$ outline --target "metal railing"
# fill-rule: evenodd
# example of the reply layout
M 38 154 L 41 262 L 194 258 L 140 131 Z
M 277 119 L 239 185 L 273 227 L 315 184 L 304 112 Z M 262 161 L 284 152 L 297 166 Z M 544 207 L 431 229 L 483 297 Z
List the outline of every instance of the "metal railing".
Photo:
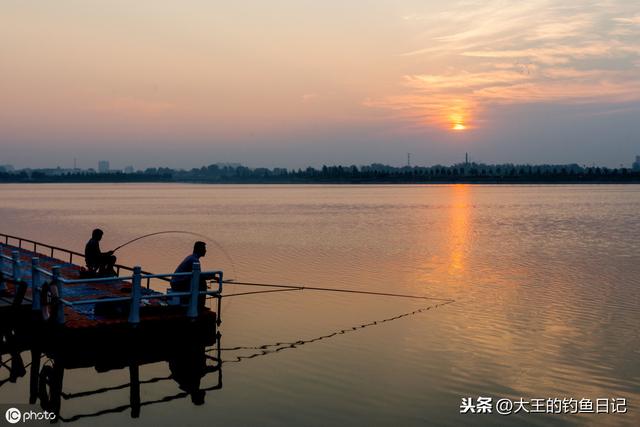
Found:
M 6 291 L 5 277 L 8 276 L 12 278 L 17 282 L 21 279 L 21 272 L 20 268 L 21 264 L 18 251 L 12 251 L 11 256 L 4 255 L 4 249 L 2 244 L 0 244 L 0 291 Z M 11 267 L 11 273 L 7 274 L 5 271 L 5 265 L 8 260 Z
M 128 322 L 132 324 L 140 324 L 140 308 L 142 300 L 162 299 L 188 297 L 186 317 L 195 318 L 199 315 L 198 302 L 200 297 L 213 296 L 217 298 L 217 323 L 220 324 L 220 311 L 223 282 L 223 271 L 211 271 L 201 272 L 199 261 L 193 263 L 193 272 L 177 273 L 154 274 L 143 271 L 140 266 L 126 268 L 134 273 L 130 276 L 99 277 L 93 278 L 67 279 L 61 276 L 61 266 L 53 266 L 50 271 L 41 267 L 38 257 L 32 257 L 31 264 L 32 310 L 41 310 L 41 293 L 42 289 L 41 280 L 42 276 L 48 277 L 51 282 L 51 287 L 55 287 L 58 301 L 56 319 L 59 324 L 65 324 L 64 306 L 72 307 L 89 304 L 130 301 Z M 131 282 L 131 296 L 97 298 L 72 301 L 64 298 L 64 290 L 66 285 L 71 285 L 97 283 L 109 283 L 112 282 Z M 13 250 L 11 256 L 5 255 L 3 246 L 0 242 L 0 290 L 6 288 L 3 278 L 8 276 L 16 283 L 22 281 L 24 263 L 20 258 L 19 250 Z M 185 292 L 172 292 L 162 293 L 157 291 L 153 294 L 142 295 L 142 281 L 146 279 L 148 290 L 150 282 L 153 278 L 168 281 L 176 277 L 190 277 L 190 290 Z M 213 279 L 218 286 L 216 290 L 200 290 L 200 280 L 201 274 Z M 9 260 L 12 269 L 9 273 L 5 272 L 5 264 Z
M 73 264 L 74 257 L 84 259 L 85 255 L 81 253 L 36 241 L 6 234 L 0 232 L 0 240 L 4 240 L 4 244 L 8 246 L 12 246 L 27 250 L 54 258 L 56 254 L 62 253 L 69 263 Z M 129 271 L 133 272 L 133 268 L 122 264 L 115 264 L 116 273 L 119 275 L 121 270 Z M 41 249 L 45 249 L 47 253 L 42 252 L 38 252 L 39 247 Z M 153 274 L 146 271 L 142 271 L 143 274 Z

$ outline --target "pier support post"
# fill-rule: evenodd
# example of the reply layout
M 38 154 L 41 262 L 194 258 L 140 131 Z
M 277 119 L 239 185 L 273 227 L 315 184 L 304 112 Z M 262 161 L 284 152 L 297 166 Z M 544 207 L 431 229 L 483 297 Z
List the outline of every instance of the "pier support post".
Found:
M 58 302 L 57 307 L 57 314 L 56 318 L 58 324 L 65 324 L 64 305 L 62 300 L 63 298 L 63 282 L 60 276 L 60 267 L 55 265 L 52 269 L 53 277 L 52 281 L 52 285 L 57 291 Z
M 12 250 L 12 275 L 13 281 L 17 284 L 21 279 L 20 269 L 20 265 L 19 252 L 14 250 L 13 252 Z
M 187 312 L 187 317 L 192 318 L 196 318 L 198 315 L 199 283 L 201 267 L 199 262 L 194 262 L 193 267 L 191 279 L 191 286 L 190 293 L 189 304 Z
M 40 348 L 37 346 L 31 349 L 31 357 L 30 380 L 29 403 L 33 405 L 37 402 L 38 396 L 39 387 L 39 383 L 40 363 L 42 354 Z
M 133 275 L 131 291 L 131 302 L 129 314 L 128 322 L 132 324 L 140 324 L 140 311 L 141 289 L 141 266 L 135 266 L 133 270 Z
M 221 271 L 218 277 L 218 294 L 216 295 L 217 303 L 216 323 L 218 327 L 219 326 L 221 325 L 221 305 L 222 299 L 223 277 L 223 272 Z
M 31 274 L 32 280 L 32 310 L 36 311 L 41 309 L 40 294 L 40 271 L 38 270 L 39 264 L 39 257 L 32 257 L 32 270 Z
M 129 366 L 130 380 L 130 395 L 131 417 L 134 418 L 139 418 L 140 416 L 141 401 L 140 392 L 139 367 L 137 361 L 132 361 Z

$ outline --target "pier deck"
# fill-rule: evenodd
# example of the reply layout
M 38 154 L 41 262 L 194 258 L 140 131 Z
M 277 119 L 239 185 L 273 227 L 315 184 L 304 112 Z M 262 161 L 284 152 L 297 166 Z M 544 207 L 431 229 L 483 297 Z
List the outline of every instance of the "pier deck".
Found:
M 151 274 L 138 267 L 116 266 L 117 277 L 90 277 L 79 263 L 84 261 L 82 254 L 28 240 L 0 234 L 0 356 L 10 355 L 10 363 L 0 360 L 9 373 L 8 379 L 0 382 L 13 381 L 27 373 L 21 355 L 25 351 L 31 351 L 29 402 L 36 403 L 39 399 L 41 408 L 59 415 L 62 401 L 74 396 L 63 392 L 64 370 L 94 367 L 98 372 L 129 367 L 129 373 L 130 405 L 132 417 L 139 417 L 141 405 L 139 366 L 167 360 L 172 375 L 186 395 L 198 402 L 203 401 L 205 391 L 222 388 L 221 366 L 218 325 L 222 294 L 222 271 L 204 272 L 209 277 L 216 277 L 217 289 L 200 291 L 200 264 L 195 262 L 191 273 Z M 190 281 L 190 291 L 168 293 L 168 282 L 174 276 Z M 208 372 L 218 372 L 218 383 L 211 388 L 200 388 L 200 379 Z M 207 296 L 217 302 L 216 312 L 202 304 Z M 208 356 L 205 349 L 213 345 L 217 346 L 217 357 Z M 215 365 L 207 366 L 207 357 L 214 361 Z M 95 394 L 103 391 L 97 390 L 79 394 Z M 45 365 L 41 363 L 43 355 L 49 359 Z M 72 420 L 93 415 L 76 415 Z
M 138 267 L 133 268 L 117 265 L 118 271 L 126 271 L 129 276 L 102 278 L 88 277 L 83 267 L 72 262 L 67 262 L 54 256 L 54 249 L 48 255 L 38 251 L 38 244 L 33 241 L 34 250 L 24 248 L 21 240 L 19 245 L 7 244 L 10 238 L 6 238 L 5 243 L 0 245 L 0 271 L 4 279 L 0 289 L 0 317 L 19 317 L 29 310 L 36 318 L 38 313 L 44 313 L 42 305 L 52 301 L 56 306 L 51 314 L 57 316 L 56 322 L 68 329 L 89 329 L 122 326 L 133 324 L 164 323 L 204 317 L 219 323 L 214 312 L 204 307 L 198 308 L 196 300 L 211 295 L 220 298 L 222 278 L 221 271 L 218 291 L 198 291 L 199 267 L 193 273 L 186 273 L 196 287 L 189 292 L 166 294 L 167 282 L 173 274 L 154 275 L 143 271 Z M 55 284 L 54 298 L 41 298 L 41 291 L 46 292 Z M 165 289 L 155 290 L 150 287 L 152 281 L 163 281 Z M 189 299 L 189 304 L 171 304 L 179 298 Z M 81 255 L 70 251 L 65 251 L 73 262 L 73 255 L 79 261 Z

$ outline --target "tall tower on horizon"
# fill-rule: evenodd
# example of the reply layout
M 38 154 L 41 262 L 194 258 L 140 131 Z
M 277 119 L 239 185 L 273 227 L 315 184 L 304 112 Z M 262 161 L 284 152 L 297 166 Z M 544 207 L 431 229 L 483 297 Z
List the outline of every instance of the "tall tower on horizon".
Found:
M 411 167 L 411 153 L 407 153 L 407 166 L 410 167 Z
M 469 153 L 465 152 L 465 165 L 468 165 L 468 154 Z

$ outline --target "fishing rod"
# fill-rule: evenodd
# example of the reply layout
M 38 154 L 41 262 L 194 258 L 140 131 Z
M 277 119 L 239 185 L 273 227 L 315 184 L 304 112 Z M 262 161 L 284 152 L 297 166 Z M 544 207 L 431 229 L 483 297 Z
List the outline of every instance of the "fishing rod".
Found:
M 262 283 L 244 282 L 240 282 L 232 280 L 223 280 L 223 283 L 250 286 L 267 287 L 280 288 L 294 290 L 308 290 L 319 291 L 336 292 L 360 294 L 406 298 L 415 299 L 436 300 L 449 302 L 453 302 L 456 300 L 444 298 L 439 298 L 417 295 L 413 295 L 394 293 L 379 292 L 356 290 L 350 289 L 328 288 L 317 287 L 297 285 L 286 285 Z
M 112 250 L 114 253 L 123 247 L 127 246 L 139 240 L 149 237 L 162 234 L 176 233 L 180 233 L 182 232 L 174 231 L 162 231 L 160 232 L 156 232 L 137 237 L 137 238 L 132 239 L 121 245 Z
M 435 300 L 451 302 L 455 301 L 451 299 L 430 297 L 424 296 L 381 292 L 365 291 L 349 289 L 327 288 L 297 285 L 299 286 L 262 283 L 244 282 L 240 282 L 232 280 L 226 280 L 222 283 L 251 286 L 278 288 L 293 290 L 305 290 L 348 293 L 381 296 L 396 297 L 414 299 Z M 113 252 L 142 239 L 158 235 L 167 234 L 186 234 L 201 237 L 211 241 L 215 244 L 230 262 L 235 273 L 236 269 L 233 260 L 217 241 L 208 236 L 193 232 L 178 230 L 170 230 L 164 231 L 156 232 L 137 237 L 115 248 Z
M 150 237 L 158 235 L 167 234 L 185 234 L 200 237 L 208 240 L 212 242 L 224 255 L 230 263 L 235 275 L 237 272 L 234 262 L 232 258 L 216 240 L 208 236 L 198 233 L 188 231 L 176 230 L 169 230 L 167 231 L 163 231 L 150 233 L 142 236 L 137 237 L 115 248 L 112 252 L 116 253 L 115 252 L 120 249 L 128 245 L 140 240 Z
M 225 298 L 237 296 L 241 296 L 259 294 L 269 293 L 288 292 L 300 290 L 303 290 L 303 288 L 297 288 L 296 287 L 289 289 L 290 288 L 280 289 L 275 289 L 259 291 L 244 292 L 222 295 L 219 297 L 224 298 Z M 210 297 L 213 298 L 217 298 L 215 297 Z

